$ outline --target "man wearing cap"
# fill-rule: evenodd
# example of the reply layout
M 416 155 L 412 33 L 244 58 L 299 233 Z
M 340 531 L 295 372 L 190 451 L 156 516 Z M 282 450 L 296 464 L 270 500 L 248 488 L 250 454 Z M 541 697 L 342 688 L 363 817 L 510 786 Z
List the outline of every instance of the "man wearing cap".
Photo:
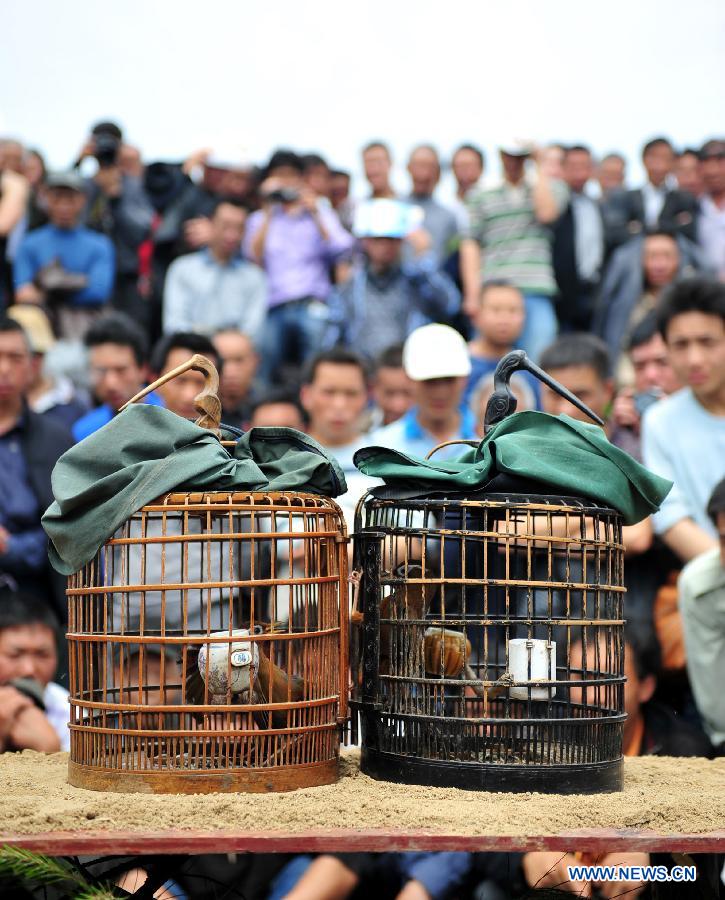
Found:
M 85 393 L 78 390 L 70 379 L 64 375 L 52 375 L 45 365 L 46 357 L 48 353 L 56 343 L 48 318 L 43 309 L 31 304 L 17 304 L 7 309 L 7 316 L 20 324 L 26 333 L 32 353 L 32 380 L 26 392 L 27 402 L 33 411 L 60 424 L 70 430 L 75 422 L 88 412 L 90 405 L 90 399 Z
M 698 240 L 708 264 L 721 280 L 725 280 L 725 139 L 714 139 L 706 142 L 700 150 L 700 165 L 705 192 L 700 201 L 700 214 L 698 220 Z
M 526 309 L 526 324 L 519 343 L 534 361 L 556 334 L 558 325 L 552 301 L 557 289 L 552 263 L 551 238 L 547 227 L 559 218 L 567 202 L 567 189 L 564 183 L 549 176 L 538 151 L 528 142 L 510 141 L 499 148 L 505 181 L 499 188 L 472 190 L 466 198 L 469 215 L 469 227 L 464 231 L 461 246 L 461 273 L 464 290 L 464 311 L 473 314 L 477 307 L 481 282 L 504 278 L 524 293 Z M 526 161 L 531 157 L 536 162 L 536 178 L 530 185 L 525 177 Z
M 329 300 L 330 324 L 325 340 L 326 347 L 338 344 L 353 347 L 369 360 L 375 359 L 389 346 L 402 342 L 417 327 L 430 321 L 449 319 L 457 313 L 460 305 L 460 294 L 448 276 L 439 271 L 428 233 L 419 227 L 420 211 L 411 205 L 392 199 L 374 199 L 361 204 L 356 214 L 355 231 L 362 242 L 364 261 L 354 269 L 350 279 L 333 292 Z M 410 258 L 403 261 L 403 249 L 406 244 L 411 249 Z
M 84 185 L 80 176 L 73 172 L 48 176 L 46 192 L 49 224 L 30 232 L 20 244 L 14 266 L 15 298 L 18 303 L 31 302 L 52 308 L 57 315 L 60 337 L 80 341 L 94 318 L 111 297 L 114 281 L 114 252 L 112 243 L 108 238 L 80 225 L 85 205 Z
M 403 352 L 403 365 L 407 375 L 414 383 L 415 405 L 400 419 L 369 434 L 368 444 L 394 448 L 410 455 L 423 458 L 435 447 L 447 441 L 460 440 L 477 440 L 475 420 L 472 413 L 461 405 L 471 366 L 466 343 L 460 334 L 447 325 L 429 324 L 416 329 L 406 340 Z M 465 448 L 454 445 L 443 449 L 434 457 L 438 460 L 456 458 Z

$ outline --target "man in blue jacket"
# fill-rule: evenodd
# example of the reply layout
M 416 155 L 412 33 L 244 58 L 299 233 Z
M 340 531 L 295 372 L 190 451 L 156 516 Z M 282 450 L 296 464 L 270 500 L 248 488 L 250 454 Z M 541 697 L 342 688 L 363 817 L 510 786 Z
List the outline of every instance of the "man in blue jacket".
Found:
M 402 343 L 415 328 L 426 323 L 448 321 L 460 310 L 460 294 L 448 276 L 439 270 L 437 259 L 431 248 L 431 236 L 419 226 L 423 216 L 418 208 L 393 199 L 374 199 L 363 205 L 356 216 L 355 230 L 362 241 L 365 259 L 354 271 L 350 279 L 333 292 L 328 302 L 330 323 L 325 342 L 327 347 L 338 344 L 351 347 L 370 360 L 376 359 L 389 346 Z M 402 253 L 406 244 L 412 251 L 410 260 Z
M 115 266 L 113 245 L 108 238 L 80 225 L 86 201 L 82 179 L 73 172 L 49 175 L 47 197 L 49 224 L 30 232 L 21 242 L 14 264 L 15 297 L 18 303 L 30 302 L 40 304 L 55 312 L 61 339 L 81 340 L 102 307 L 110 300 L 114 284 Z

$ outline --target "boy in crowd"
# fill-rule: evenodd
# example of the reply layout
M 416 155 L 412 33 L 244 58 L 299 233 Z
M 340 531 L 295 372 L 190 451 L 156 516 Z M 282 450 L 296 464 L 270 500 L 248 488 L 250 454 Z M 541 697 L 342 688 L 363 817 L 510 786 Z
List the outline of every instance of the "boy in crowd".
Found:
M 414 384 L 405 371 L 403 364 L 403 344 L 396 344 L 389 347 L 380 354 L 376 361 L 371 390 L 374 406 L 371 412 L 371 429 L 388 425 L 404 416 L 414 403 Z
M 481 289 L 478 307 L 470 317 L 477 334 L 468 345 L 471 362 L 471 371 L 463 400 L 467 400 L 483 379 L 494 371 L 502 357 L 513 349 L 524 328 L 526 314 L 523 293 L 510 282 L 503 280 L 495 280 L 484 283 Z M 540 400 L 540 382 L 530 372 L 523 373 L 533 390 L 537 407 Z
M 32 749 L 44 752 L 68 750 L 70 746 L 68 692 L 52 680 L 58 665 L 56 622 L 47 604 L 32 596 L 3 588 L 0 592 L 0 750 L 15 750 Z
M 336 457 L 348 483 L 348 493 L 337 499 L 345 513 L 348 525 L 352 526 L 355 505 L 362 494 L 373 482 L 357 470 L 353 463 L 353 454 L 366 443 L 362 428 L 362 416 L 368 401 L 368 374 L 364 361 L 352 351 L 337 348 L 317 355 L 311 362 L 305 374 L 299 400 L 308 417 L 307 433 Z
M 222 403 L 222 421 L 226 424 L 241 428 L 246 428 L 256 399 L 257 389 L 255 382 L 260 362 L 259 355 L 249 335 L 238 330 L 230 328 L 219 331 L 211 339 L 221 364 L 219 397 Z
M 635 328 L 630 336 L 627 354 L 627 361 L 633 372 L 633 383 L 621 388 L 616 395 L 612 410 L 612 424 L 611 441 L 641 462 L 641 418 L 648 407 L 681 387 L 670 365 L 665 343 L 658 329 L 656 314 L 653 310 Z
M 100 404 L 74 423 L 72 431 L 74 439 L 79 442 L 109 422 L 126 402 L 142 389 L 147 379 L 147 365 L 148 347 L 145 335 L 132 319 L 121 313 L 111 313 L 97 320 L 90 328 L 85 338 L 85 344 L 88 349 L 91 381 L 94 396 Z M 160 397 L 152 392 L 143 401 L 152 405 L 163 405 Z
M 603 341 L 589 333 L 570 333 L 560 337 L 543 351 L 540 361 L 541 368 L 586 404 L 601 418 L 606 420 L 609 406 L 613 398 L 614 386 L 610 368 L 611 364 L 607 348 Z M 573 418 L 588 422 L 593 420 L 546 385 L 541 385 L 542 409 L 552 415 L 565 414 Z
M 221 370 L 219 355 L 209 338 L 201 334 L 181 332 L 164 336 L 158 341 L 151 354 L 150 367 L 153 379 L 158 378 L 186 362 L 197 353 L 205 356 Z M 195 397 L 204 389 L 205 377 L 201 372 L 190 370 L 159 387 L 158 393 L 164 406 L 169 410 L 186 419 L 195 420 L 200 416 L 194 404 Z
M 644 416 L 642 426 L 643 459 L 648 468 L 675 483 L 653 519 L 655 530 L 669 547 L 685 562 L 717 545 L 717 531 L 706 510 L 711 493 L 725 473 L 725 284 L 701 278 L 692 278 L 672 285 L 662 297 L 658 312 L 659 329 L 667 346 L 669 360 L 675 375 L 685 387 L 652 406 Z
M 474 416 L 461 402 L 471 369 L 471 365 L 465 341 L 458 332 L 446 325 L 430 324 L 417 329 L 406 340 L 403 350 L 403 364 L 406 374 L 414 383 L 414 405 L 398 420 L 373 432 L 368 436 L 367 444 L 393 448 L 423 459 L 436 445 L 453 440 L 473 440 L 477 438 Z M 454 458 L 460 454 L 462 447 L 454 445 L 443 449 L 434 457 L 438 460 Z

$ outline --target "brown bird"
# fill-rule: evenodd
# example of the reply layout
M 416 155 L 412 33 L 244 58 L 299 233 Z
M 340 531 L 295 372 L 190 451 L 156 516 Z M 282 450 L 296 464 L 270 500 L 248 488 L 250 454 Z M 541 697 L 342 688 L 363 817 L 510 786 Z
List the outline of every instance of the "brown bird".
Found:
M 256 643 L 258 654 L 256 671 L 250 669 L 251 690 L 245 689 L 239 692 L 229 691 L 233 702 L 257 704 L 299 702 L 305 697 L 305 685 L 303 679 L 298 676 L 290 676 L 270 660 L 264 648 L 263 642 Z M 215 695 L 208 689 L 198 663 L 199 645 L 187 646 L 186 701 L 193 704 L 216 703 L 226 703 L 226 695 Z M 266 729 L 270 727 L 269 711 L 260 710 L 251 713 L 256 724 L 260 729 Z M 273 728 L 287 728 L 287 710 L 280 710 L 272 713 L 271 722 Z
M 397 584 L 390 594 L 384 598 L 380 606 L 380 641 L 379 672 L 384 675 L 389 674 L 394 650 L 393 643 L 393 625 L 382 620 L 392 618 L 398 623 L 405 620 L 423 620 L 426 615 L 438 586 L 436 582 L 417 581 L 412 583 Z M 416 654 L 421 643 L 423 625 L 402 628 L 396 623 L 397 642 L 399 653 L 407 657 Z M 432 577 L 431 573 L 417 564 L 400 565 L 395 571 L 395 577 L 409 579 L 427 579 Z M 414 674 L 414 662 L 412 658 L 405 661 L 407 674 Z

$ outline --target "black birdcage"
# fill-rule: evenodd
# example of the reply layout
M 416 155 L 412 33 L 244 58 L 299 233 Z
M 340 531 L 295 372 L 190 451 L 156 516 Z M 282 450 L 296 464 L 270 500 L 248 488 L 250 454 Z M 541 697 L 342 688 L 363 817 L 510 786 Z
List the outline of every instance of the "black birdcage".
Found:
M 362 770 L 384 780 L 486 790 L 585 793 L 621 790 L 624 707 L 623 563 L 622 524 L 620 513 L 583 498 L 545 495 L 535 492 L 447 494 L 409 498 L 386 489 L 370 491 L 359 504 L 355 538 L 360 580 L 352 621 L 360 621 L 353 675 L 362 733 Z M 495 394 L 486 422 L 507 414 Z

